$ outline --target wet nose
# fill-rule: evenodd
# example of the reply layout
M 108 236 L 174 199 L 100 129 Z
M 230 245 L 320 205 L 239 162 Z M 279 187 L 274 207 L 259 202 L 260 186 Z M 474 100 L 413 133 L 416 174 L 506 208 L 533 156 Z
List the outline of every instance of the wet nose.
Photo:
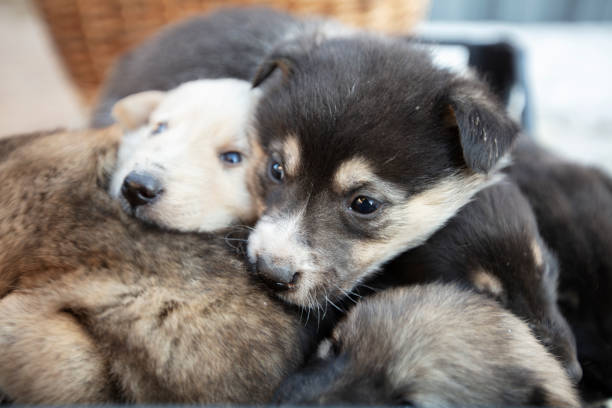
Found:
M 299 272 L 293 271 L 293 268 L 275 263 L 270 260 L 260 256 L 255 264 L 257 273 L 262 280 L 272 289 L 276 291 L 284 291 L 294 288 L 299 278 Z
M 150 175 L 145 173 L 131 172 L 125 177 L 122 187 L 121 192 L 132 208 L 151 203 L 161 194 L 162 190 L 161 183 L 155 178 Z
M 570 362 L 566 368 L 568 375 L 573 382 L 577 383 L 582 379 L 583 373 L 581 366 L 578 361 L 574 360 L 575 361 Z

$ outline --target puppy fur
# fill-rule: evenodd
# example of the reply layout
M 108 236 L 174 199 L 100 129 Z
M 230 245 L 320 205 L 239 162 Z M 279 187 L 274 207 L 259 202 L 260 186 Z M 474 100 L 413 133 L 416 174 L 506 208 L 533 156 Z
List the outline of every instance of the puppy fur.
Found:
M 223 11 L 170 27 L 123 58 L 108 79 L 95 119 L 104 117 L 116 99 L 132 93 L 152 89 L 165 90 L 191 79 L 221 77 L 254 78 L 254 84 L 264 90 L 264 99 L 257 110 L 254 155 L 261 158 L 253 187 L 255 195 L 266 199 L 267 211 L 250 239 L 249 254 L 253 265 L 262 264 L 268 269 L 256 268 L 265 279 L 273 284 L 279 270 L 300 278 L 292 290 L 279 294 L 284 300 L 304 306 L 320 306 L 343 295 L 387 261 L 407 249 L 421 244 L 478 191 L 496 180 L 495 173 L 518 130 L 483 84 L 434 68 L 427 55 L 401 40 L 362 34 L 325 20 L 298 20 L 270 10 L 245 9 Z M 361 219 L 346 210 L 358 192 L 382 200 L 382 215 Z M 270 181 L 268 168 L 273 157 L 287 168 L 287 181 L 280 186 Z
M 225 243 L 224 235 L 178 234 L 152 229 L 125 214 L 106 192 L 121 133 L 116 127 L 104 130 L 34 136 L 0 142 L 0 171 L 4 181 L 0 187 L 0 378 L 0 390 L 15 403 L 51 404 L 127 402 L 137 403 L 265 403 L 282 378 L 302 363 L 302 352 L 307 340 L 303 325 L 288 307 L 270 296 L 250 277 L 240 256 Z
M 383 274 L 368 285 L 377 286 L 402 285 L 435 281 L 456 282 L 492 297 L 527 323 L 538 340 L 564 364 L 571 379 L 577 383 L 583 373 L 577 360 L 575 339 L 557 304 L 557 282 L 559 271 L 557 260 L 548 248 L 539 234 L 535 216 L 529 204 L 516 185 L 507 180 L 480 192 L 440 230 L 435 233 L 426 243 L 403 254 L 386 266 Z
M 403 41 L 366 34 L 354 34 L 348 37 L 279 46 L 262 65 L 253 82 L 264 90 L 256 111 L 255 130 L 268 163 L 258 167 L 258 186 L 267 208 L 249 238 L 248 258 L 263 278 L 279 288 L 278 294 L 283 300 L 302 306 L 318 307 L 343 296 L 397 255 L 424 242 L 480 190 L 497 181 L 497 168 L 503 165 L 505 155 L 519 131 L 484 85 L 475 79 L 459 77 L 447 71 L 434 67 L 428 54 Z M 352 203 L 361 196 L 378 201 L 378 210 L 366 215 L 357 214 Z M 283 173 L 282 180 L 275 179 L 280 169 Z
M 477 406 L 537 406 L 580 407 L 578 398 L 562 367 L 533 336 L 527 326 L 519 319 L 488 297 L 447 284 L 429 284 L 383 291 L 358 303 L 346 317 L 334 330 L 332 338 L 321 343 L 317 356 L 308 367 L 283 382 L 276 395 L 276 400 L 284 404 L 314 404 L 339 405 L 355 403 L 363 405 L 408 405 L 418 407 Z
M 233 79 L 190 81 L 169 92 L 147 91 L 124 98 L 115 105 L 113 112 L 125 132 L 119 149 L 117 165 L 110 182 L 110 194 L 120 200 L 124 209 L 143 221 L 173 230 L 202 232 L 216 230 L 237 222 L 251 223 L 256 219 L 257 197 L 250 193 L 247 184 L 251 163 L 255 162 L 248 135 L 251 110 L 259 95 L 259 90 L 252 90 L 249 82 Z M 152 202 L 132 207 L 122 191 L 129 174 L 147 175 L 157 182 L 161 191 Z M 222 155 L 228 152 L 238 153 L 241 161 L 233 164 L 223 160 Z
M 561 309 L 568 320 L 576 336 L 579 358 L 584 370 L 584 377 L 580 387 L 586 399 L 610 398 L 612 394 L 612 296 L 612 178 L 599 170 L 570 162 L 555 155 L 527 140 L 521 140 L 514 153 L 515 162 L 508 170 L 508 174 L 519 186 L 531 204 L 536 215 L 542 236 L 560 260 L 559 301 Z
M 114 122 L 111 113 L 113 105 L 119 100 L 132 94 L 150 90 L 170 90 L 185 82 L 206 78 L 233 78 L 249 80 L 253 77 L 258 66 L 276 44 L 301 36 L 337 35 L 350 29 L 328 20 L 312 19 L 297 19 L 288 14 L 264 8 L 244 7 L 232 9 L 224 9 L 207 15 L 197 16 L 167 27 L 123 56 L 112 69 L 106 80 L 99 100 L 93 112 L 91 123 L 94 127 L 104 127 Z

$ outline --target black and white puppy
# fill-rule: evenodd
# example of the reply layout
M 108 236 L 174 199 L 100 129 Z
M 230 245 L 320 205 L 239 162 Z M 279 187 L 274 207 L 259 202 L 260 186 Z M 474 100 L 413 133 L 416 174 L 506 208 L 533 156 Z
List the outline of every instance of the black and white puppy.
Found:
M 576 357 L 576 346 L 573 334 L 557 305 L 557 283 L 559 272 L 557 260 L 540 236 L 535 216 L 529 204 L 516 185 L 509 181 L 503 181 L 480 192 L 441 229 L 434 234 L 425 244 L 404 253 L 386 266 L 382 275 L 369 284 L 380 287 L 439 281 L 460 283 L 492 297 L 527 323 L 534 334 L 543 345 L 564 364 L 571 379 L 577 383 L 583 373 Z
M 303 405 L 406 405 L 418 407 L 479 406 L 536 406 L 579 407 L 580 403 L 572 385 L 561 366 L 534 337 L 525 323 L 490 298 L 451 284 L 430 284 L 387 290 L 359 302 L 335 328 L 331 338 L 322 342 L 316 356 L 307 367 L 285 380 L 277 390 L 276 400 L 282 404 Z
M 575 333 L 578 349 L 578 357 L 584 369 L 584 377 L 580 387 L 587 399 L 611 398 L 612 391 L 612 178 L 598 169 L 574 163 L 553 154 L 527 140 L 521 140 L 514 152 L 514 164 L 508 168 L 509 175 L 518 185 L 530 202 L 536 215 L 542 237 L 557 255 L 560 262 L 559 297 L 560 307 Z
M 476 79 L 461 77 L 434 66 L 428 54 L 403 41 L 368 34 L 354 34 L 350 36 L 287 44 L 277 48 L 261 66 L 253 84 L 265 90 L 255 113 L 255 129 L 265 163 L 258 167 L 258 187 L 265 200 L 266 209 L 249 238 L 248 255 L 257 272 L 285 301 L 302 306 L 319 306 L 342 297 L 400 253 L 423 243 L 478 192 L 498 179 L 497 170 L 518 133 L 518 128 L 485 86 Z

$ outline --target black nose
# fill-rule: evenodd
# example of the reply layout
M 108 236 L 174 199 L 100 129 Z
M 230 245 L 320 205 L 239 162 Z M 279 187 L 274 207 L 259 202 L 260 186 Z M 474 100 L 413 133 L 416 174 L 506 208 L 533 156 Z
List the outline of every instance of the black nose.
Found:
M 267 286 L 276 291 L 283 291 L 295 288 L 300 275 L 299 272 L 294 272 L 292 268 L 282 265 L 277 264 L 263 257 L 259 257 L 255 265 L 257 273 Z
M 162 193 L 161 183 L 157 179 L 145 173 L 130 172 L 125 178 L 122 187 L 121 192 L 132 208 L 151 203 Z

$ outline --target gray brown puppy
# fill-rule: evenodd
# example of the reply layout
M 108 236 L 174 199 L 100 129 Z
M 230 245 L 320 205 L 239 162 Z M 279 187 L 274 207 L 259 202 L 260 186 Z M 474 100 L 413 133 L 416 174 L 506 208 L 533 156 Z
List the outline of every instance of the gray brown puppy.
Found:
M 429 284 L 383 291 L 358 303 L 346 317 L 334 330 L 332 337 L 321 344 L 317 356 L 307 368 L 285 381 L 278 390 L 276 400 L 284 404 L 314 404 L 407 405 L 419 407 L 478 406 L 523 406 L 579 407 L 580 403 L 572 385 L 561 366 L 534 337 L 523 322 L 490 298 L 453 285 Z
M 239 255 L 226 244 L 223 235 L 176 234 L 152 229 L 127 216 L 105 192 L 121 132 L 112 128 L 100 132 L 89 131 L 24 137 L 0 142 L 0 172 L 3 182 L 0 188 L 0 379 L 0 388 L 13 402 L 47 404 L 109 402 L 156 403 L 250 403 L 267 401 L 282 378 L 302 363 L 302 352 L 306 337 L 298 317 L 251 280 Z

